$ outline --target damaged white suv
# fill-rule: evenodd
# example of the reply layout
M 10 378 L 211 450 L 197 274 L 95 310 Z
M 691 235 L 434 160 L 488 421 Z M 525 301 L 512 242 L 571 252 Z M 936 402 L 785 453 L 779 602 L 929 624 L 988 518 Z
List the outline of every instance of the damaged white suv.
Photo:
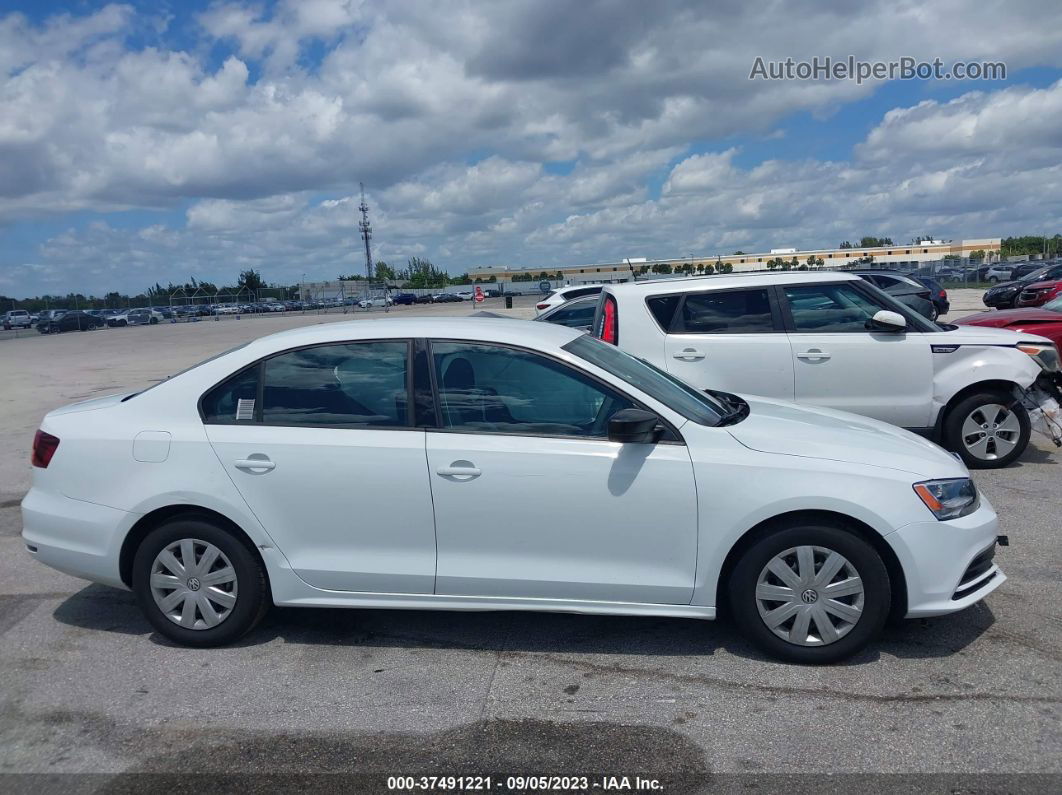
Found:
M 764 396 L 861 414 L 926 435 L 960 455 L 970 468 L 998 468 L 1015 461 L 1027 447 L 1034 421 L 1058 444 L 1062 439 L 1058 418 L 1060 370 L 1058 349 L 1047 338 L 1000 329 L 940 324 L 927 320 L 857 276 L 842 272 L 732 275 L 605 285 L 596 314 L 592 333 L 704 390 Z

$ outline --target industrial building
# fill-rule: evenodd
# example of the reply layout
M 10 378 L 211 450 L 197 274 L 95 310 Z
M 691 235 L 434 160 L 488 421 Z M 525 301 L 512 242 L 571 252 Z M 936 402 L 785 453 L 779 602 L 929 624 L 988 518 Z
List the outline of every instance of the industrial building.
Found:
M 561 267 L 540 265 L 524 267 L 498 265 L 469 268 L 468 273 L 474 279 L 510 282 L 517 275 L 522 282 L 529 274 L 535 278 L 545 271 L 551 279 L 558 279 L 560 273 L 566 283 L 627 281 L 632 273 L 658 265 L 669 265 L 674 272 L 690 264 L 695 272 L 702 272 L 709 264 L 717 269 L 720 264 L 729 264 L 735 272 L 766 269 L 769 261 L 780 258 L 789 262 L 795 257 L 802 266 L 812 257 L 822 261 L 821 267 L 839 267 L 865 262 L 872 256 L 875 267 L 919 267 L 957 257 L 966 261 L 974 252 L 983 251 L 986 263 L 999 260 L 1001 237 L 958 240 L 929 240 L 921 242 L 879 247 L 865 247 L 802 250 L 794 248 L 776 248 L 768 252 L 695 255 L 666 259 L 626 258 L 622 261 Z

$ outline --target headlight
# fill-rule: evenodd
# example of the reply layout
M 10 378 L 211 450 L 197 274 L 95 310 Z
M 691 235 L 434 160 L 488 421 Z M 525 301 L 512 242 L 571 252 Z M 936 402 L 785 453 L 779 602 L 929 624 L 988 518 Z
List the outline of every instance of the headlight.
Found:
M 979 507 L 979 497 L 975 486 L 969 478 L 927 481 L 914 484 L 913 489 L 930 511 L 941 521 L 957 518 L 974 512 Z
M 1018 342 L 1017 349 L 1029 355 L 1047 372 L 1058 372 L 1062 369 L 1059 352 L 1056 346 L 1050 343 Z

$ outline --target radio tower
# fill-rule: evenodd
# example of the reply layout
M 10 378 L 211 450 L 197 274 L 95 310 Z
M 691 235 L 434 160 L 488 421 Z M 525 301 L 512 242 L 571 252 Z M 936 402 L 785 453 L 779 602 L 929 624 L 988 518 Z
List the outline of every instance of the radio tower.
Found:
M 364 242 L 367 276 L 368 280 L 371 282 L 373 278 L 373 266 L 370 241 L 372 237 L 372 232 L 371 225 L 368 219 L 368 212 L 369 208 L 365 200 L 364 187 L 363 183 L 359 183 L 361 192 L 361 199 L 359 207 L 362 218 L 358 225 Z

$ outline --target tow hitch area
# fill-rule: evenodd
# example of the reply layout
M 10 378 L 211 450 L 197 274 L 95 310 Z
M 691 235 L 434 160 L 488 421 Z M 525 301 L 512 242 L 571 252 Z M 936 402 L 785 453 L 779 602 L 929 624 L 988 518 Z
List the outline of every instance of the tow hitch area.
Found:
M 997 535 L 997 544 L 1001 547 L 1005 547 L 1009 546 L 1009 537 L 1006 535 Z
M 1033 429 L 1050 439 L 1056 447 L 1062 447 L 1062 390 L 1055 379 L 1041 376 L 1023 396 L 1023 403 L 1029 412 Z

